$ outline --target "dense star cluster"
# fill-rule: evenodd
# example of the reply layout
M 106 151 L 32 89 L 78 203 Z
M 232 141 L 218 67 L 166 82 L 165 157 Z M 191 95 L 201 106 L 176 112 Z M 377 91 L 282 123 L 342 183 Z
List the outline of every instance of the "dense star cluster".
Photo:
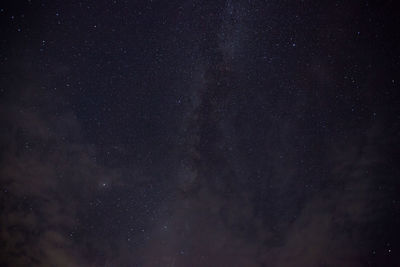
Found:
M 400 141 L 400 79 L 399 16 L 394 1 L 263 1 L 259 0 L 183 1 L 141 0 L 62 1 L 23 0 L 1 2 L 0 10 L 0 266 L 104 266 L 247 267 L 398 266 L 400 259 Z

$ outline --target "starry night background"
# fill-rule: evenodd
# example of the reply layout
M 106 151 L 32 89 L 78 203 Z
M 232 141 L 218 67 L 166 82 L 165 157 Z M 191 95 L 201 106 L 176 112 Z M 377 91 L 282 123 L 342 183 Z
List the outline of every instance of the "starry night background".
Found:
M 224 1 L 176 0 L 171 1 L 153 0 L 49 1 L 30 0 L 2 2 L 0 8 L 0 266 L 265 266 L 269 267 L 400 266 L 400 147 L 399 12 L 394 1 L 294 1 L 228 0 Z

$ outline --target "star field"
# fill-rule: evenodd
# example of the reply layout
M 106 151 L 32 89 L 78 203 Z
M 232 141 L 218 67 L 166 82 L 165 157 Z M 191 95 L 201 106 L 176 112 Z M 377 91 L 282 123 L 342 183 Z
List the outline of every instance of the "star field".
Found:
M 250 267 L 397 266 L 400 258 L 399 228 L 400 224 L 399 167 L 399 85 L 398 10 L 394 1 L 248 1 L 241 0 L 207 1 L 121 1 L 42 1 L 7 1 L 0 4 L 0 214 L 0 266 L 246 266 Z

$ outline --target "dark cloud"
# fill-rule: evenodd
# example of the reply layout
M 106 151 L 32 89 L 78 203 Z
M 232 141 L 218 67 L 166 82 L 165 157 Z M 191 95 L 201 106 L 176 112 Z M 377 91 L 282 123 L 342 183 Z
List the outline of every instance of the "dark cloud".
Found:
M 27 88 L 15 89 L 18 93 L 14 92 L 15 101 L 4 103 L 1 108 L 3 130 L 1 139 L 2 153 L 1 167 L 2 213 L 1 221 L 2 229 L 1 237 L 2 243 L 2 264 L 8 266 L 76 266 L 85 264 L 74 242 L 74 230 L 79 222 L 77 212 L 100 190 L 108 190 L 102 185 L 110 186 L 117 181 L 118 176 L 116 172 L 98 165 L 95 158 L 95 152 L 89 144 L 82 143 L 79 123 L 72 112 L 64 111 L 53 113 L 56 103 L 48 103 L 41 101 L 41 105 L 34 105 L 39 101 L 34 98 L 45 92 L 39 88 L 31 88 L 27 84 Z

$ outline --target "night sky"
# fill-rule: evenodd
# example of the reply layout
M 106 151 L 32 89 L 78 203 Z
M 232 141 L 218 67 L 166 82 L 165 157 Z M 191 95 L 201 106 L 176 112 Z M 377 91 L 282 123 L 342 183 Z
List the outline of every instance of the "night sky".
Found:
M 48 1 L 1 1 L 0 13 L 0 266 L 209 267 L 400 267 L 400 12 L 395 1 L 328 1 L 228 0 L 224 1 L 176 0 L 148 0 Z

